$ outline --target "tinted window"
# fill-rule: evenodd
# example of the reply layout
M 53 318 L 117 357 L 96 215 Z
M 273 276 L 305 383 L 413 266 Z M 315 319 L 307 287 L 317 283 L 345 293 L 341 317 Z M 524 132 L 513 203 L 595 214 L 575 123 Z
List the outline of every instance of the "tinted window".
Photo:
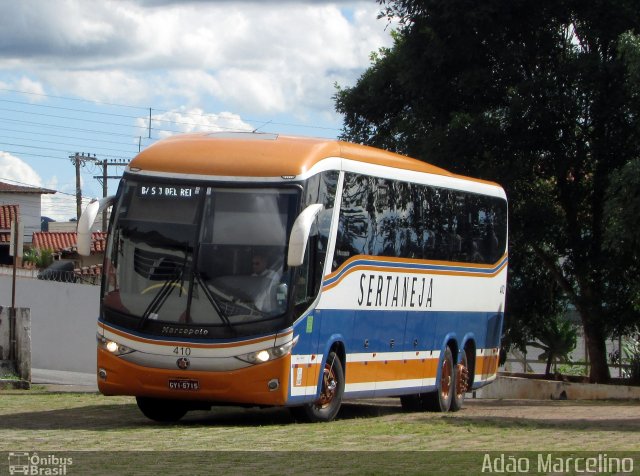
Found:
M 339 266 L 351 256 L 362 255 L 399 257 L 463 262 L 494 263 L 503 255 L 506 244 L 506 202 L 499 198 L 392 180 L 347 173 L 345 177 L 333 269 Z

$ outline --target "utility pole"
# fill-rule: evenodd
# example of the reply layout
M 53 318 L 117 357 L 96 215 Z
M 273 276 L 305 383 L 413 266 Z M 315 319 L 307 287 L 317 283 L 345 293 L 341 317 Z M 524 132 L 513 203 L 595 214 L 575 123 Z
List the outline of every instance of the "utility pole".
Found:
M 117 159 L 109 161 L 107 158 L 103 160 L 96 160 L 96 164 L 102 166 L 102 175 L 92 177 L 98 180 L 101 184 L 103 189 L 103 198 L 108 197 L 108 179 L 117 179 L 121 176 L 114 175 L 108 176 L 108 166 L 126 166 L 128 163 L 128 161 L 124 159 Z M 102 215 L 102 231 L 107 231 L 107 219 L 106 210 L 103 210 Z
M 76 152 L 73 156 L 68 156 L 71 160 L 75 167 L 76 181 L 76 196 L 77 218 L 78 222 L 82 212 L 82 194 L 81 190 L 80 169 L 81 166 L 84 166 L 87 161 L 95 161 L 95 153 L 92 159 L 88 153 L 86 157 L 84 153 L 81 154 Z

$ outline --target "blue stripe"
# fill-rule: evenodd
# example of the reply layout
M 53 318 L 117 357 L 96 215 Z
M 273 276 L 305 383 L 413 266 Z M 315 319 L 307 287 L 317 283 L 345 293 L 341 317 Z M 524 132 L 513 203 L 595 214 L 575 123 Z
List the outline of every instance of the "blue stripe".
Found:
M 432 263 L 409 263 L 390 261 L 383 261 L 363 259 L 356 260 L 350 263 L 346 266 L 335 276 L 324 281 L 323 285 L 328 286 L 339 280 L 348 272 L 355 267 L 360 266 L 372 266 L 397 270 L 397 269 L 404 270 L 437 271 L 445 271 L 463 273 L 470 273 L 480 275 L 490 275 L 495 273 L 505 266 L 508 260 L 507 255 L 499 263 L 492 267 L 488 268 L 481 268 L 464 266 L 464 264 L 458 265 L 444 265 Z

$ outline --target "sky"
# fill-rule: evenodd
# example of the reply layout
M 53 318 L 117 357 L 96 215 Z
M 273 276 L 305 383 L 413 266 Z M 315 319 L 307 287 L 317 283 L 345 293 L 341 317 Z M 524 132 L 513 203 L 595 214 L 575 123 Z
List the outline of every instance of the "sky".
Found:
M 334 110 L 335 85 L 351 87 L 370 65 L 370 54 L 391 44 L 391 26 L 386 19 L 377 19 L 381 6 L 375 1 L 270 0 L 254 1 L 230 0 L 101 0 L 24 0 L 0 2 L 0 180 L 52 189 L 59 193 L 43 196 L 43 215 L 62 222 L 75 217 L 75 169 L 70 157 L 78 153 L 87 156 L 80 173 L 84 200 L 102 196 L 102 186 L 95 177 L 103 171 L 93 160 L 123 163 L 159 139 L 181 132 L 245 130 L 333 138 L 339 136 L 343 118 Z M 109 175 L 120 176 L 125 166 L 113 165 L 108 168 Z M 108 180 L 109 194 L 116 191 L 117 179 Z

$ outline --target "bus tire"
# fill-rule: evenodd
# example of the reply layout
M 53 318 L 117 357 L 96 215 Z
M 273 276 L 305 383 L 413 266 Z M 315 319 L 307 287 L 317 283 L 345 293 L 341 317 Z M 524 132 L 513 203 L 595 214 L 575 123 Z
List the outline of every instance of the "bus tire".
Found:
M 465 348 L 462 353 L 460 361 L 454 368 L 454 376 L 453 381 L 454 385 L 454 389 L 452 397 L 450 410 L 453 412 L 458 411 L 463 408 L 465 395 L 469 388 L 470 376 L 469 371 L 467 350 Z
M 145 397 L 136 397 L 137 404 L 141 412 L 148 418 L 154 421 L 164 423 L 171 423 L 176 422 L 182 418 L 187 412 L 187 408 L 182 402 L 173 400 L 167 400 Z
M 320 397 L 316 402 L 296 407 L 291 407 L 290 410 L 294 418 L 299 421 L 312 423 L 332 421 L 338 413 L 341 405 L 345 382 L 343 366 L 339 358 L 336 353 L 332 351 L 328 354 L 323 372 Z
M 450 410 L 453 397 L 455 392 L 454 375 L 454 366 L 451 348 L 447 346 L 443 356 L 439 371 L 438 387 L 436 391 L 425 394 L 422 398 L 425 410 L 437 412 L 446 412 Z

